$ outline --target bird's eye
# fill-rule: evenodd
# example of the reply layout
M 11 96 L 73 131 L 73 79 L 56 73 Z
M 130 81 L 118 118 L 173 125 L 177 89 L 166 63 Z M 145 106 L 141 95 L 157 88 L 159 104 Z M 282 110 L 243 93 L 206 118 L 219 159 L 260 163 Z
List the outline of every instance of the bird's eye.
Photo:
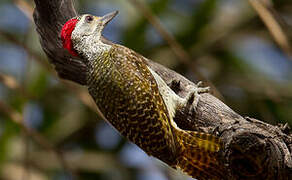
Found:
M 86 16 L 85 19 L 88 24 L 90 22 L 93 21 L 93 17 L 91 16 Z

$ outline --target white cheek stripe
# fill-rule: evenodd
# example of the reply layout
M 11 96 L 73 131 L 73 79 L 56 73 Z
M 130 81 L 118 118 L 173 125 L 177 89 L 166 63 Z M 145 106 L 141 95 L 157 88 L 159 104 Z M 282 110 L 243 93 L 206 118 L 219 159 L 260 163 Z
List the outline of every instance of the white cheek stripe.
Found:
M 153 76 L 158 86 L 159 91 L 162 97 L 167 108 L 170 119 L 171 122 L 173 127 L 178 128 L 176 124 L 173 119 L 174 118 L 177 105 L 181 99 L 178 95 L 175 94 L 175 93 L 165 82 L 158 74 L 149 67 L 147 65 L 147 67 Z

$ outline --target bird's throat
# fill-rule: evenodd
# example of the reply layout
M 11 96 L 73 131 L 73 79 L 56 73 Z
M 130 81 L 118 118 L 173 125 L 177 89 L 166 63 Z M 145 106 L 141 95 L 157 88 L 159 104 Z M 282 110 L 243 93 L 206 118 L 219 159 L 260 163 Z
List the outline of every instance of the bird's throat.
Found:
M 109 51 L 110 50 L 112 46 L 103 42 L 102 43 L 101 37 L 99 37 L 94 34 L 88 36 L 82 37 L 77 41 L 79 42 L 73 42 L 74 46 L 74 48 L 78 53 L 80 55 L 84 58 L 90 61 L 97 59 L 105 53 Z

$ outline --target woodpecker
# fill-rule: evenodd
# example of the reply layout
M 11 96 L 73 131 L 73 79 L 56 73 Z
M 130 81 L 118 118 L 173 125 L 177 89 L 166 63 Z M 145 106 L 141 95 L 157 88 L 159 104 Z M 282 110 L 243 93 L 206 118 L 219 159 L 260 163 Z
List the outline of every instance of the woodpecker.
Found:
M 210 134 L 180 129 L 175 122 L 174 119 L 177 109 L 186 107 L 190 100 L 196 106 L 201 93 L 207 92 L 208 88 L 203 88 L 194 86 L 186 97 L 182 98 L 175 93 L 158 74 L 147 65 L 146 58 L 130 49 L 121 45 L 113 43 L 103 38 L 102 33 L 105 26 L 119 13 L 116 11 L 99 17 L 87 14 L 72 18 L 65 23 L 61 31 L 61 36 L 63 47 L 69 51 L 71 55 L 80 57 L 84 62 L 88 68 L 86 85 L 90 94 L 108 122 L 124 136 L 145 151 L 148 155 L 156 157 L 173 168 L 180 169 L 187 174 L 198 179 L 223 179 L 218 162 L 217 155 L 222 146 L 221 139 Z

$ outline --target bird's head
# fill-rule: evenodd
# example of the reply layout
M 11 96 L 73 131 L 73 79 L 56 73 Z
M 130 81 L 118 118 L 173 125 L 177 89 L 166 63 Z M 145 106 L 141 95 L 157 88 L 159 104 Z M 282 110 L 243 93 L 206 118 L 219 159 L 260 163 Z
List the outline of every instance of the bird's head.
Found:
M 118 11 L 113 11 L 115 12 L 109 13 L 101 17 L 91 15 L 87 14 L 76 17 L 69 20 L 63 25 L 61 32 L 61 37 L 63 45 L 63 48 L 67 49 L 73 56 L 78 56 L 76 46 L 80 45 L 81 46 L 85 43 L 91 41 L 97 41 L 95 42 L 101 41 L 102 32 L 104 28 L 107 24 L 109 22 L 117 15 Z

